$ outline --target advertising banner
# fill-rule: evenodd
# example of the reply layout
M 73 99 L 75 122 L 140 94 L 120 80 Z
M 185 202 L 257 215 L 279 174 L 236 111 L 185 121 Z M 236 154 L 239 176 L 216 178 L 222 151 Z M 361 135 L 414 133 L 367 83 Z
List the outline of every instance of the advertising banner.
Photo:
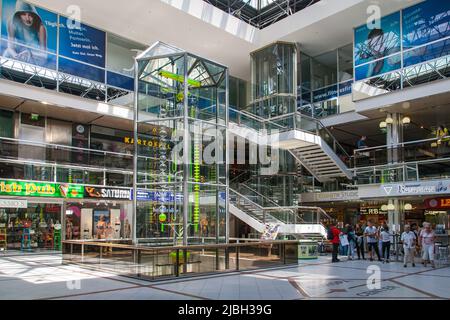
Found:
M 64 184 L 44 183 L 30 182 L 16 181 L 0 180 L 0 195 L 5 196 L 16 196 L 39 197 L 64 198 L 83 198 L 83 186 L 77 185 Z
M 105 67 L 106 37 L 105 32 L 80 23 L 78 28 L 67 17 L 60 16 L 59 54 L 67 58 L 72 59 L 86 63 L 103 68 Z
M 441 39 L 450 36 L 450 1 L 434 0 L 428 0 L 414 6 L 404 9 L 402 13 L 403 39 L 403 46 L 405 50 Z
M 355 68 L 355 77 L 356 81 L 372 77 L 397 70 L 401 68 L 401 54 L 399 54 L 385 58 L 385 59 L 369 63 Z
M 354 36 L 355 41 L 354 46 L 355 58 L 354 56 L 356 66 L 387 57 L 396 53 L 400 52 L 401 48 L 400 32 L 400 11 L 382 18 L 379 22 L 379 29 L 369 24 L 364 25 L 355 29 Z
M 56 69 L 56 55 L 58 27 L 58 15 L 28 3 L 21 0 L 3 0 L 2 4 L 1 29 L 1 41 L 0 50 L 3 57 L 51 69 Z

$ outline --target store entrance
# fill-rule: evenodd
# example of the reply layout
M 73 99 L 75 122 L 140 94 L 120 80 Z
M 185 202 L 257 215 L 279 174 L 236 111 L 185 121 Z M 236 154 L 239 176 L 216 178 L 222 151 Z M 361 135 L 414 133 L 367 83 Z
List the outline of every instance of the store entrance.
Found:
M 0 249 L 7 250 L 18 250 L 24 252 L 33 252 L 45 250 L 61 250 L 61 228 L 62 207 L 60 204 L 44 203 L 28 203 L 27 208 L 0 208 Z

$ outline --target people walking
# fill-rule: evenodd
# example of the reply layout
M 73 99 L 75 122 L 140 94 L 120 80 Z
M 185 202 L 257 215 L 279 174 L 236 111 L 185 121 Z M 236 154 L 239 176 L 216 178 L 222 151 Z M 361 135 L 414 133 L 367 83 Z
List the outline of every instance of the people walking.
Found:
M 361 256 L 364 261 L 365 259 L 365 255 L 364 257 L 365 251 L 365 247 L 364 249 L 365 244 L 364 239 L 364 231 L 358 223 L 355 227 L 355 234 L 357 238 L 356 245 L 356 249 L 358 257 L 358 260 L 361 260 Z
M 330 230 L 332 237 L 331 242 L 333 246 L 332 255 L 332 263 L 335 263 L 340 261 L 338 258 L 338 253 L 340 241 L 340 237 L 339 239 L 341 233 L 339 229 L 337 229 L 334 223 L 331 223 L 330 226 Z
M 383 263 L 389 263 L 390 261 L 390 255 L 391 239 L 391 235 L 389 231 L 389 227 L 386 225 L 384 225 L 381 230 L 380 234 L 380 238 L 382 242 L 382 253 Z
M 353 228 L 353 226 L 349 225 L 347 227 L 347 236 L 349 244 L 348 251 L 348 260 L 354 260 L 355 256 L 355 250 L 357 241 L 357 237 Z
M 377 255 L 378 261 L 382 262 L 380 255 L 380 253 L 378 247 L 378 231 L 376 227 L 374 225 L 372 220 L 368 220 L 368 225 L 364 231 L 364 235 L 367 239 L 370 261 L 373 261 L 374 256 L 373 252 L 375 251 L 376 255 Z
M 434 259 L 434 253 L 436 237 L 435 233 L 432 228 L 430 223 L 426 222 L 423 224 L 423 228 L 424 227 L 420 233 L 419 237 L 419 241 L 421 245 L 422 249 L 422 261 L 425 267 L 427 266 L 427 262 L 431 263 L 432 268 L 435 268 Z
M 414 255 L 416 242 L 414 233 L 410 230 L 410 225 L 405 225 L 404 228 L 405 229 L 401 236 L 401 240 L 403 244 L 404 254 L 404 267 L 406 268 L 409 261 L 412 263 L 412 267 L 415 267 Z

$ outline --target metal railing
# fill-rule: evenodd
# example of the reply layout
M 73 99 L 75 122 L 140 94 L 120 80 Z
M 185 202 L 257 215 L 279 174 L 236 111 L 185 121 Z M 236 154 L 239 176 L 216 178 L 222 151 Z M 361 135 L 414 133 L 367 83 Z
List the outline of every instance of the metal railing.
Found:
M 446 136 L 439 138 L 432 138 L 406 142 L 395 144 L 364 148 L 354 150 L 354 167 L 364 167 L 381 165 L 385 165 L 391 163 L 400 163 L 418 161 L 439 159 L 446 158 L 450 158 L 450 136 Z
M 299 241 L 271 241 L 239 243 L 181 246 L 151 247 L 109 242 L 77 241 L 62 241 L 63 255 L 63 262 L 82 265 L 84 267 L 138 278 L 146 280 L 157 280 L 199 275 L 223 273 L 281 266 L 298 263 L 298 249 Z
M 305 115 L 297 111 L 295 112 L 267 119 L 265 119 L 247 112 L 230 109 L 230 122 L 234 122 L 259 132 L 261 130 L 266 130 L 266 134 L 270 134 L 270 132 L 276 131 L 281 133 L 293 130 L 303 131 L 320 136 L 327 144 L 340 158 L 348 167 L 351 167 L 351 157 L 345 149 L 325 126 L 317 119 Z

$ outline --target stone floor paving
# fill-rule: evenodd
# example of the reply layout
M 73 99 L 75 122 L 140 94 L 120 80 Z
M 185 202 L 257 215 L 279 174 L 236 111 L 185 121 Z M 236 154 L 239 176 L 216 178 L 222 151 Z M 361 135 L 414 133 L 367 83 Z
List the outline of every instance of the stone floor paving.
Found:
M 300 261 L 298 266 L 240 272 L 156 282 L 148 282 L 118 275 L 112 272 L 99 272 L 73 265 L 62 264 L 61 255 L 44 253 L 32 255 L 16 255 L 0 256 L 0 299 L 46 299 L 95 300 L 99 299 L 116 300 L 191 300 L 213 299 L 226 300 L 287 300 L 310 299 L 450 299 L 450 267 L 436 269 L 426 268 L 419 264 L 414 268 L 405 268 L 398 261 L 387 264 L 365 261 L 343 261 L 333 265 L 328 257 L 321 257 L 317 260 L 309 261 Z M 380 282 L 368 284 L 368 279 L 375 275 L 380 274 Z

